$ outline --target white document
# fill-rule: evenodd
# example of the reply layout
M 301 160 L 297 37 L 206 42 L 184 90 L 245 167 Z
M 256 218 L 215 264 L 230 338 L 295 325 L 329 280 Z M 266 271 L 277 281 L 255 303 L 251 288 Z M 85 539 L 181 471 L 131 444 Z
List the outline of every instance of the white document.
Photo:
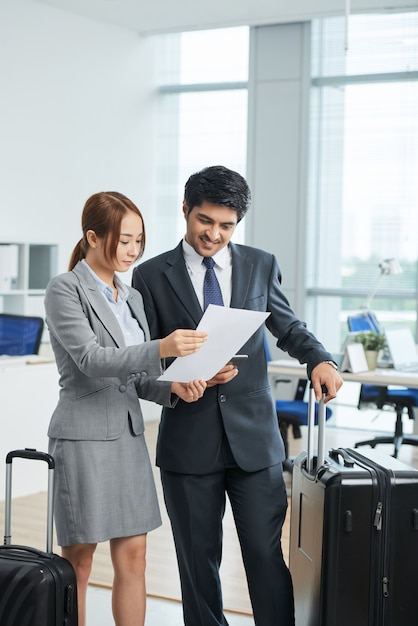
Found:
M 224 307 L 210 304 L 206 310 L 197 328 L 208 333 L 207 340 L 199 351 L 190 355 L 177 358 L 165 371 L 158 380 L 185 382 L 198 379 L 209 380 L 228 363 L 228 362 L 263 323 L 270 314 L 269 312 L 262 312 Z
M 368 371 L 368 367 L 365 355 L 363 344 L 355 342 L 347 345 L 346 350 L 341 366 L 341 371 L 344 372 L 345 371 L 353 373 L 359 373 Z

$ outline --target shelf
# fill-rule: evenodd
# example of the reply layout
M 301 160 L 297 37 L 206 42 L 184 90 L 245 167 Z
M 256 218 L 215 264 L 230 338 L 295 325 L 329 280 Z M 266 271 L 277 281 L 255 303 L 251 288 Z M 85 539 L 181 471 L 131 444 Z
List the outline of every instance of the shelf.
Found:
M 44 299 L 45 289 L 49 281 L 57 273 L 57 244 L 0 242 L 0 312 L 4 312 L 25 315 L 37 315 L 44 316 Z

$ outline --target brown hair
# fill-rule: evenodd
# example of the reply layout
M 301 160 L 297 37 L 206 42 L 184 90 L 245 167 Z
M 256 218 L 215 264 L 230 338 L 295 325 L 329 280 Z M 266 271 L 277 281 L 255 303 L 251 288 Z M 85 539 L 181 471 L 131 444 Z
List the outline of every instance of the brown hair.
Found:
M 86 202 L 83 209 L 82 218 L 82 227 L 83 237 L 76 245 L 72 253 L 69 264 L 69 271 L 73 269 L 76 264 L 86 256 L 88 245 L 86 234 L 89 230 L 94 231 L 99 238 L 104 239 L 104 254 L 107 259 L 115 259 L 120 236 L 121 222 L 128 211 L 132 211 L 140 217 L 144 228 L 141 243 L 140 251 L 138 258 L 142 257 L 145 246 L 145 227 L 143 218 L 141 213 L 134 203 L 124 195 L 118 192 L 100 192 L 91 196 Z

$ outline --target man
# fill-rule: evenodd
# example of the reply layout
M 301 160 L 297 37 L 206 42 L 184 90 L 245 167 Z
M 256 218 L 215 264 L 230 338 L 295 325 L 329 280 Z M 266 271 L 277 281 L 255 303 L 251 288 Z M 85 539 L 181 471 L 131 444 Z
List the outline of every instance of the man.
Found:
M 219 572 L 222 550 L 222 518 L 228 493 L 241 546 L 255 622 L 256 626 L 294 626 L 293 592 L 290 574 L 282 556 L 281 533 L 287 506 L 287 499 L 282 470 L 284 450 L 268 380 L 262 326 L 240 350 L 249 357 L 238 369 L 228 364 L 210 381 L 203 397 L 194 404 L 178 403 L 174 409 L 163 409 L 157 445 L 157 464 L 160 468 L 166 506 L 173 530 L 182 589 L 184 621 L 186 626 L 227 626 L 227 621 L 223 613 Z M 251 247 L 233 244 L 230 240 L 238 223 L 249 208 L 250 193 L 247 183 L 241 175 L 222 166 L 212 166 L 192 175 L 186 183 L 183 208 L 186 225 L 186 236 L 175 249 L 145 262 L 134 270 L 133 284 L 142 294 L 152 339 L 162 337 L 179 328 L 196 328 L 204 310 L 205 257 L 213 257 L 224 306 L 270 312 L 265 325 L 275 337 L 280 348 L 307 365 L 318 399 L 321 395 L 321 384 L 327 387 L 326 401 L 334 398 L 342 382 L 331 356 L 295 315 L 281 289 L 281 274 L 274 255 Z

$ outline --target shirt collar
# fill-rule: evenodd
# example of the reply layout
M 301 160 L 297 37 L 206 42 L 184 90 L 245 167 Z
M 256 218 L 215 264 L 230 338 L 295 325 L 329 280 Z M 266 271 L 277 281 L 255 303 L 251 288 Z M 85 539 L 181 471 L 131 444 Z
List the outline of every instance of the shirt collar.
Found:
M 184 257 L 187 265 L 192 272 L 199 272 L 206 271 L 205 267 L 202 263 L 204 257 L 198 254 L 190 244 L 184 239 L 182 243 Z M 227 267 L 230 263 L 231 255 L 229 246 L 227 244 L 212 257 L 216 265 L 223 269 Z
M 88 270 L 92 276 L 99 290 L 104 294 L 107 299 L 113 300 L 113 291 L 109 285 L 99 278 L 92 268 L 91 268 L 84 258 L 81 261 Z M 122 300 L 127 300 L 129 293 L 127 286 L 121 281 L 116 273 L 114 276 L 114 282 L 118 292 L 118 297 Z

